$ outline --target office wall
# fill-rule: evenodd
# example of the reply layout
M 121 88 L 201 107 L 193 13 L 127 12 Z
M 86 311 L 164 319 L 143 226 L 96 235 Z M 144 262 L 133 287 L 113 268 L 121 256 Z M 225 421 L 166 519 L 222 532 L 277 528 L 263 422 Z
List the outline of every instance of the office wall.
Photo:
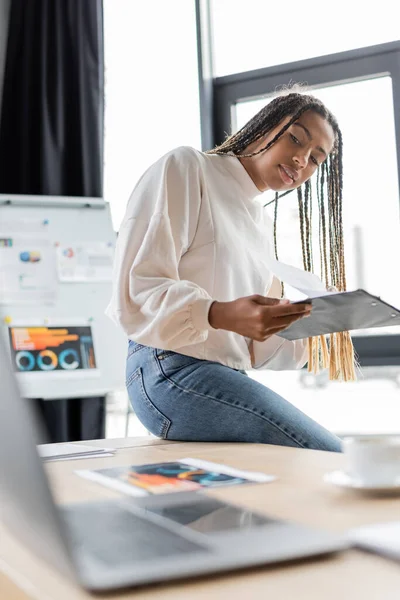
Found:
M 0 114 L 1 116 L 2 93 L 3 89 L 3 85 L 5 62 L 7 41 L 7 37 L 8 29 L 11 0 L 0 0 Z

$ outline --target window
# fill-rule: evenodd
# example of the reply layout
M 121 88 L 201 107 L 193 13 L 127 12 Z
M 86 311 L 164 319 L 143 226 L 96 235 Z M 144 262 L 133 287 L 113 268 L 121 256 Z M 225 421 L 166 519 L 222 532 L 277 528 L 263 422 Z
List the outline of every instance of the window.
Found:
M 364 367 L 357 382 L 329 382 L 327 371 L 317 375 L 309 374 L 306 370 L 278 372 L 262 370 L 248 372 L 249 376 L 273 390 L 323 426 L 339 435 L 366 434 L 398 434 L 400 419 L 400 366 Z
M 283 4 L 264 0 L 211 0 L 210 4 L 213 35 L 213 52 L 214 76 L 221 76 L 288 63 L 305 59 L 388 42 L 399 39 L 399 27 L 391 0 L 382 0 L 378 3 L 367 3 L 359 1 L 336 0 L 332 5 L 301 5 L 295 0 L 286 0 Z
M 200 149 L 200 128 L 195 3 L 184 0 L 149 0 L 140 3 L 129 0 L 104 0 L 105 74 L 105 148 L 104 171 L 104 199 L 109 201 L 114 228 L 118 230 L 128 200 L 133 188 L 144 171 L 165 153 L 177 146 L 186 144 Z

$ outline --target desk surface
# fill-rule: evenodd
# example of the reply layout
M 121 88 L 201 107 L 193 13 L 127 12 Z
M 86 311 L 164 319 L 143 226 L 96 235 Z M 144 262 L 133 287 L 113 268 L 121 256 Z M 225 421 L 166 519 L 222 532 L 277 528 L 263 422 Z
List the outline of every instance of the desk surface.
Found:
M 322 474 L 341 467 L 343 456 L 339 454 L 256 444 L 178 443 L 146 438 L 128 438 L 121 440 L 100 440 L 99 445 L 119 447 L 114 457 L 47 463 L 46 467 L 57 501 L 66 503 L 120 496 L 117 492 L 76 476 L 74 469 L 85 468 L 89 469 L 178 459 L 190 456 L 225 464 L 247 470 L 255 470 L 275 475 L 279 478 L 272 483 L 229 487 L 209 492 L 215 497 L 240 504 L 278 518 L 286 518 L 305 524 L 340 532 L 354 526 L 400 519 L 400 498 L 368 498 L 323 483 Z M 333 556 L 297 561 L 293 563 L 239 571 L 234 574 L 224 574 L 138 589 L 104 596 L 108 600 L 148 599 L 167 600 L 196 600 L 205 598 L 239 600 L 271 597 L 284 599 L 309 600 L 390 600 L 399 599 L 400 579 L 399 564 L 383 557 L 352 549 Z M 3 529 L 0 534 L 0 598 L 8 600 L 72 600 L 87 600 L 94 597 L 63 578 L 25 550 Z

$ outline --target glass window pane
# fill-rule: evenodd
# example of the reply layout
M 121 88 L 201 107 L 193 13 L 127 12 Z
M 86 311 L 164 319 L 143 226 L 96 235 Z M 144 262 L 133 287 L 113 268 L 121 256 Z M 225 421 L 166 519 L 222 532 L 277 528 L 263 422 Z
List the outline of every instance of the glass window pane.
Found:
M 300 6 L 297 0 L 287 0 L 283 3 L 260 0 L 211 0 L 211 13 L 213 33 L 213 51 L 214 75 L 219 76 L 271 66 L 392 41 L 399 39 L 399 28 L 398 19 L 394 16 L 392 0 L 381 0 L 377 3 L 367 3 L 358 1 L 338 0 L 328 8 L 322 5 Z
M 125 211 L 126 204 L 134 186 L 147 167 L 172 148 L 183 145 L 201 148 L 195 4 L 186 0 L 147 0 L 139 3 L 128 0 L 104 0 L 105 74 L 105 118 L 104 199 L 109 202 L 114 227 L 117 231 Z
M 249 376 L 273 390 L 323 426 L 339 435 L 364 434 L 400 434 L 400 404 L 399 400 L 400 382 L 400 366 L 387 367 L 368 367 L 362 369 L 362 374 L 357 382 L 330 382 L 326 371 L 317 375 L 309 374 L 306 370 L 278 372 L 263 370 L 253 370 L 248 372 Z
M 347 285 L 349 290 L 361 287 L 400 308 L 400 287 L 397 277 L 398 266 L 391 268 L 400 256 L 400 227 L 398 182 L 391 77 L 382 78 L 311 90 L 313 94 L 321 99 L 337 118 L 343 134 L 344 152 L 343 218 L 345 242 Z M 303 268 L 296 192 L 280 200 L 278 211 L 278 259 Z M 268 99 L 258 99 L 237 104 L 234 117 L 238 129 L 263 106 L 267 103 Z M 315 231 L 313 243 L 315 272 L 319 277 L 318 222 L 314 220 L 313 227 Z M 358 331 L 356 335 L 399 333 L 400 327 L 387 327 Z M 274 198 L 273 192 L 267 192 L 259 197 L 263 204 Z M 272 219 L 274 209 L 272 205 L 266 208 Z M 317 209 L 312 216 L 317 220 Z M 379 116 L 376 109 L 379 105 Z

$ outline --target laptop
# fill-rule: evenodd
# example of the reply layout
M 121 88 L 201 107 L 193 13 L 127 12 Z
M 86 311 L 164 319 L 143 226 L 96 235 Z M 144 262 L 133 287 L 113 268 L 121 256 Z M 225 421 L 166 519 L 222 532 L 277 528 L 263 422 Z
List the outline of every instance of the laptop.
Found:
M 3 522 L 12 535 L 37 556 L 89 591 L 105 591 L 257 566 L 337 552 L 349 546 L 345 537 L 282 520 L 215 499 L 199 492 L 178 493 L 137 498 L 128 498 L 57 506 L 35 444 L 41 443 L 39 422 L 29 400 L 21 398 L 5 342 L 0 331 L 0 500 Z

